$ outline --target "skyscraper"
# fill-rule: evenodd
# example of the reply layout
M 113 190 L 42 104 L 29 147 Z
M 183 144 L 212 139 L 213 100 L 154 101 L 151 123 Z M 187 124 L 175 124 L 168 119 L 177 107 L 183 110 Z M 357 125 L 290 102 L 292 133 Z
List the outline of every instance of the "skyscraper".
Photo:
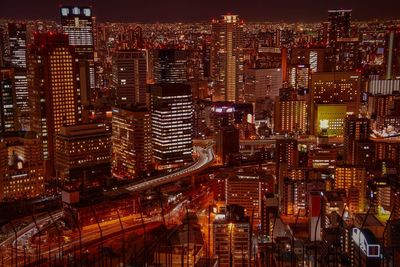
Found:
M 95 90 L 96 86 L 94 56 L 94 24 L 91 7 L 66 6 L 62 6 L 60 10 L 61 12 L 61 23 L 63 31 L 68 35 L 69 43 L 74 48 L 76 57 L 79 61 L 79 71 L 81 87 L 81 101 L 83 105 L 86 105 L 94 100 L 96 94 Z
M 28 66 L 31 113 L 31 129 L 36 132 L 42 137 L 44 158 L 46 161 L 46 173 L 47 177 L 54 175 L 54 160 L 55 138 L 57 134 L 62 126 L 68 126 L 77 124 L 79 120 L 78 105 L 78 84 L 76 72 L 76 63 L 74 55 L 74 50 L 68 43 L 68 35 L 49 32 L 45 34 L 35 34 L 33 44 L 29 50 L 29 68 Z
M 192 142 L 193 128 L 193 101 L 190 86 L 182 84 L 156 84 L 151 86 L 151 102 L 152 124 L 152 133 L 153 153 L 156 163 L 159 168 L 184 164 L 192 161 L 192 154 L 193 146 Z
M 25 23 L 9 23 L 8 28 L 9 44 L 11 61 L 10 59 L 10 66 L 14 68 L 15 84 L 15 90 L 17 110 L 17 114 L 19 123 L 22 130 L 27 130 L 29 127 L 29 111 L 30 113 L 29 104 L 29 97 L 27 75 L 27 27 Z
M 243 24 L 237 15 L 225 15 L 219 20 L 213 20 L 212 25 L 212 42 L 211 63 L 212 75 L 215 93 L 214 100 L 221 101 L 237 101 L 242 93 L 243 87 L 243 55 L 242 51 L 243 45 Z
M 347 164 L 357 164 L 359 155 L 356 153 L 357 149 L 357 145 L 361 142 L 367 142 L 369 138 L 370 132 L 370 120 L 367 118 L 357 118 L 355 115 L 346 117 L 344 125 L 344 159 Z
M 185 50 L 171 49 L 157 49 L 153 53 L 154 79 L 156 83 L 183 83 L 187 82 L 187 69 L 186 71 L 187 63 L 187 53 Z
M 113 70 L 113 85 L 115 92 L 117 106 L 122 107 L 127 105 L 146 104 L 146 88 L 147 90 L 146 81 L 146 56 L 145 51 L 135 50 L 117 50 L 113 56 L 113 62 L 112 66 Z
M 113 157 L 112 166 L 114 176 L 121 179 L 133 179 L 147 174 L 151 171 L 153 158 L 152 159 L 151 126 L 151 114 L 146 108 L 134 107 L 121 108 L 113 107 L 112 128 L 112 153 Z
M 328 13 L 328 18 L 329 22 L 330 22 L 328 31 L 329 33 L 329 44 L 334 44 L 338 39 L 339 38 L 349 38 L 351 33 L 351 22 L 352 10 L 329 10 Z
M 16 102 L 15 87 L 14 76 L 13 69 L 7 68 L 3 68 L 5 69 L 0 68 L 0 132 L 15 131 L 18 127 Z

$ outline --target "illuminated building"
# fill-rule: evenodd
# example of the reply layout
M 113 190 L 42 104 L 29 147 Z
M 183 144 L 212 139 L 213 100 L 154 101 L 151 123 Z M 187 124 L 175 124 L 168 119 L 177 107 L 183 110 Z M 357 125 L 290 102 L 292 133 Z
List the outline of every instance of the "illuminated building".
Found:
M 329 146 L 330 145 L 322 145 L 308 151 L 308 167 L 316 169 L 331 169 L 335 168 L 337 160 L 338 154 L 337 148 Z
M 381 95 L 385 96 L 388 95 L 392 95 L 396 92 L 400 92 L 400 80 L 370 80 L 367 85 L 368 89 L 368 92 L 372 95 Z
M 187 53 L 185 50 L 171 49 L 161 49 L 153 51 L 154 55 L 153 61 L 154 67 L 154 79 L 155 83 L 183 83 L 187 82 Z
M 41 152 L 41 148 L 42 144 L 36 133 L 30 132 L 11 132 L 9 133 L 5 133 L 1 136 L 0 140 L 0 202 L 6 199 L 11 200 L 31 198 L 38 197 L 44 193 L 44 173 L 43 156 Z
M 29 49 L 28 71 L 29 75 L 28 79 L 30 92 L 31 122 L 31 129 L 39 134 L 43 143 L 43 155 L 46 162 L 46 177 L 54 177 L 55 141 L 56 136 L 62 126 L 69 126 L 77 124 L 79 120 L 78 105 L 78 89 L 76 71 L 76 63 L 73 48 L 68 45 L 68 35 L 62 34 L 50 33 L 44 34 L 35 34 L 34 43 Z
M 192 142 L 193 128 L 193 101 L 190 86 L 182 84 L 164 84 L 156 84 L 151 86 L 151 109 L 152 131 L 153 156 L 159 168 L 184 164 L 192 161 L 192 156 L 193 146 Z
M 214 222 L 213 223 L 213 255 L 218 256 L 218 266 L 225 267 L 231 266 L 235 267 L 250 266 L 250 252 L 251 248 L 250 244 L 251 234 L 251 227 L 249 218 L 244 216 L 244 208 L 236 205 L 227 206 L 227 210 L 226 214 L 217 214 Z
M 288 67 L 288 85 L 296 89 L 301 88 L 309 88 L 310 72 L 310 66 L 308 65 L 298 64 L 300 65 L 293 65 Z
M 321 120 L 324 119 L 332 120 L 329 126 L 330 128 L 329 135 L 341 135 L 343 131 L 343 125 L 339 124 L 343 122 L 347 112 L 358 113 L 360 108 L 361 81 L 361 77 L 359 73 L 347 72 L 337 72 L 333 73 L 316 73 L 312 75 L 311 92 L 311 110 L 313 114 L 312 119 L 312 124 L 314 127 L 314 133 L 319 133 L 318 125 Z M 332 106 L 321 107 L 321 105 L 325 105 L 330 103 Z M 339 105 L 344 105 L 344 107 L 339 107 Z M 335 125 L 339 125 L 338 129 Z
M 211 74 L 214 84 L 214 88 L 213 101 L 237 101 L 243 89 L 243 57 L 242 53 L 243 43 L 243 25 L 242 23 L 237 15 L 225 15 L 219 20 L 213 20 L 212 25 L 212 41 L 211 64 Z
M 3 28 L 0 28 L 0 67 L 4 67 L 5 65 L 5 56 L 6 52 L 5 51 L 6 49 L 5 34 L 6 36 L 5 31 Z
M 335 189 L 342 189 L 346 190 L 349 200 L 349 210 L 351 214 L 353 214 L 364 211 L 366 203 L 366 172 L 365 168 L 358 167 L 352 166 L 337 166 L 335 170 Z
M 339 38 L 349 38 L 351 33 L 351 22 L 352 10 L 329 10 L 328 13 L 328 18 L 329 22 L 330 22 L 328 31 L 329 37 L 329 43 L 332 47 L 338 39 Z
M 74 49 L 76 58 L 79 62 L 79 71 L 81 94 L 81 104 L 86 105 L 92 103 L 95 98 L 95 92 L 96 84 L 95 71 L 94 30 L 94 22 L 92 14 L 92 9 L 89 7 L 67 6 L 63 6 L 60 8 L 61 16 L 61 25 L 64 32 L 68 35 L 69 43 Z
M 372 138 L 372 140 L 375 146 L 375 154 L 374 156 L 375 162 L 385 162 L 390 163 L 396 165 L 400 164 L 400 139 L 395 137 L 391 137 L 393 138 Z
M 265 193 L 269 193 L 273 192 L 273 179 L 269 179 L 265 172 L 259 171 L 255 171 L 245 170 L 242 172 L 237 172 L 229 176 L 226 180 L 226 196 L 225 198 L 227 206 L 232 205 L 236 205 L 240 206 L 244 208 L 245 216 L 252 217 L 252 215 L 254 220 L 253 223 L 254 225 L 258 225 L 260 222 L 261 208 L 261 201 Z
M 13 69 L 4 68 L 4 69 L 0 68 L 0 133 L 5 132 L 18 130 L 17 112 L 16 101 L 16 95 Z
M 117 106 L 122 107 L 129 105 L 146 104 L 146 92 L 147 88 L 146 81 L 146 56 L 145 51 L 133 50 L 117 50 L 113 55 L 113 62 L 112 66 L 113 70 L 113 85 L 115 92 Z
M 223 165 L 225 165 L 228 161 L 228 156 L 234 154 L 238 154 L 239 152 L 239 133 L 237 129 L 233 126 L 225 126 L 220 129 L 216 137 L 216 152 L 218 159 L 221 163 Z
M 347 105 L 334 104 L 330 105 L 331 104 L 323 104 L 317 106 L 315 125 L 314 124 L 315 129 L 315 133 L 320 133 L 324 130 L 328 131 L 327 132 L 328 136 L 343 136 L 344 132 L 344 121 L 347 115 Z M 325 127 L 327 128 L 322 128 Z
M 356 154 L 358 146 L 359 142 L 367 143 L 370 133 L 370 120 L 366 118 L 359 118 L 353 115 L 350 116 L 347 116 L 344 122 L 344 159 L 346 164 L 354 164 L 359 163 L 359 156 L 360 155 Z M 371 154 L 366 157 L 372 157 L 372 154 Z
M 290 95 L 286 95 L 282 92 L 281 96 L 276 98 L 275 103 L 274 124 L 274 128 L 275 132 L 282 133 L 299 132 L 303 133 L 307 131 L 307 106 L 306 101 L 300 98 L 297 94 L 297 90 L 293 89 L 281 89 L 286 92 Z
M 284 179 L 283 202 L 283 212 L 287 215 L 296 215 L 300 209 L 302 209 L 306 206 L 307 184 L 305 180 L 295 180 L 286 178 Z
M 55 156 L 56 176 L 63 183 L 77 184 L 85 189 L 97 186 L 106 185 L 111 176 L 111 132 L 105 124 L 86 124 L 82 125 L 61 127 L 56 139 L 56 149 Z
M 10 66 L 14 69 L 16 102 L 18 119 L 21 129 L 25 130 L 29 129 L 29 120 L 30 116 L 29 97 L 27 75 L 27 31 L 26 24 L 22 23 L 9 23 L 8 26 L 9 46 L 10 50 Z
M 112 141 L 113 145 L 112 149 L 113 153 L 113 173 L 117 178 L 124 179 L 133 179 L 147 174 L 151 171 L 153 158 L 152 159 L 151 116 L 146 108 L 127 108 L 125 109 L 113 107 L 112 128 Z
M 210 116 L 211 118 L 210 127 L 216 136 L 217 135 L 221 128 L 228 126 L 234 126 L 235 122 L 235 110 L 234 103 L 232 102 L 213 102 L 211 110 L 212 112 Z

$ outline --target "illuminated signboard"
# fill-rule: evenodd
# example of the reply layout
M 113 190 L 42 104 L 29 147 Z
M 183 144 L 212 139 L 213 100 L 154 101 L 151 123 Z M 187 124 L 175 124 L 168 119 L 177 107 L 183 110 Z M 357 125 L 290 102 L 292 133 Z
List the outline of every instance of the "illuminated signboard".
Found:
M 354 242 L 367 257 L 371 257 L 373 258 L 380 257 L 380 245 L 376 243 L 370 244 L 366 235 L 361 230 L 357 228 L 353 228 L 352 234 L 352 238 Z

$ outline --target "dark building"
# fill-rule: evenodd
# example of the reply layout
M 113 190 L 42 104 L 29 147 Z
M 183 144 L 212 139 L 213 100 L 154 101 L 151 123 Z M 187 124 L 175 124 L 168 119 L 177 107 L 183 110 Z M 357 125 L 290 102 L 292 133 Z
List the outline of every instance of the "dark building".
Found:
M 129 105 L 146 104 L 146 92 L 147 88 L 146 81 L 146 70 L 147 66 L 146 59 L 146 55 L 145 51 L 135 50 L 117 50 L 113 55 L 113 62 L 112 66 L 113 70 L 113 85 L 115 92 L 116 102 L 117 106 L 122 107 Z
M 330 22 L 328 31 L 329 33 L 329 44 L 331 45 L 335 43 L 338 39 L 339 38 L 346 38 L 350 37 L 351 31 L 351 24 L 352 10 L 329 10 L 328 13 L 328 18 L 329 22 Z
M 187 72 L 186 68 L 187 64 L 187 53 L 185 50 L 171 49 L 158 49 L 153 52 L 154 79 L 156 83 L 183 83 L 187 82 Z
M 370 131 L 370 120 L 367 118 L 359 118 L 354 115 L 352 115 L 345 118 L 344 125 L 344 159 L 347 164 L 355 164 L 360 163 L 361 158 L 362 154 L 360 155 L 356 154 L 356 150 L 360 149 L 357 145 L 361 142 L 367 143 L 369 139 Z M 372 154 L 369 156 L 371 157 L 374 155 Z
M 217 155 L 221 163 L 224 165 L 228 162 L 229 158 L 229 155 L 236 154 L 240 153 L 239 152 L 239 131 L 233 126 L 226 126 L 221 128 L 217 135 L 216 140 L 216 147 Z

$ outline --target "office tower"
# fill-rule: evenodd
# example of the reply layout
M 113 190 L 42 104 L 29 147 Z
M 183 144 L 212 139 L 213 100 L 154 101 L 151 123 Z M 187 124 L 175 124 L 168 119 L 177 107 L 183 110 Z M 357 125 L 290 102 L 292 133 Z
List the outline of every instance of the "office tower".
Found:
M 335 170 L 335 189 L 342 189 L 346 190 L 349 200 L 355 200 L 353 201 L 349 201 L 349 210 L 351 214 L 362 212 L 364 211 L 366 203 L 366 172 L 365 168 L 352 166 L 337 166 Z M 354 196 L 353 198 L 350 196 Z
M 231 125 L 232 126 L 225 126 L 220 129 L 216 137 L 216 148 L 217 160 L 223 165 L 225 165 L 229 160 L 229 155 L 239 154 L 239 132 L 235 127 Z
M 153 156 L 159 168 L 184 164 L 192 161 L 192 156 L 193 146 L 192 142 L 193 128 L 193 101 L 190 86 L 182 84 L 164 84 L 153 84 L 150 89 L 151 97 L 151 109 Z
M 231 266 L 235 267 L 250 266 L 250 252 L 251 248 L 250 244 L 251 234 L 251 227 L 249 218 L 244 216 L 244 208 L 236 205 L 227 206 L 226 214 L 221 214 L 213 223 L 213 255 L 218 256 L 218 266 L 225 267 Z
M 78 107 L 78 81 L 76 73 L 76 63 L 74 55 L 74 50 L 68 43 L 68 36 L 64 34 L 59 34 L 50 32 L 45 34 L 34 34 L 34 43 L 29 47 L 28 70 L 28 80 L 30 93 L 31 121 L 31 129 L 39 134 L 43 143 L 44 160 L 46 161 L 46 177 L 49 178 L 55 175 L 54 167 L 55 151 L 55 139 L 62 126 L 69 126 L 77 124 L 79 120 Z
M 244 171 L 233 173 L 226 179 L 226 194 L 225 198 L 227 206 L 232 205 L 237 205 L 243 207 L 245 212 L 245 216 L 253 218 L 253 225 L 257 225 L 260 223 L 261 207 L 261 202 L 264 194 L 269 192 L 273 192 L 273 188 L 274 184 L 273 179 L 269 180 L 267 175 L 264 171 L 244 170 Z
M 213 101 L 238 101 L 243 89 L 243 57 L 242 53 L 243 43 L 243 25 L 238 16 L 236 15 L 225 15 L 219 20 L 213 20 L 212 25 L 212 41 L 211 64 L 211 71 L 214 84 L 214 88 Z
M 289 178 L 285 178 L 284 181 L 283 211 L 284 211 L 285 215 L 297 215 L 300 209 L 304 209 L 306 205 L 307 185 L 306 180 L 300 179 L 299 178 L 293 179 Z
M 316 73 L 312 75 L 311 90 L 311 110 L 312 114 L 311 127 L 311 131 L 315 134 L 320 132 L 320 127 L 321 121 L 326 121 L 328 124 L 328 135 L 343 135 L 343 123 L 347 112 L 358 114 L 360 107 L 361 83 L 361 77 L 359 73 L 353 72 L 339 72 L 337 73 Z
M 291 88 L 281 89 L 281 96 L 276 98 L 275 104 L 274 123 L 274 128 L 275 132 L 283 133 L 298 132 L 303 133 L 307 131 L 307 106 L 306 101 L 299 96 L 297 90 Z
M 78 187 L 84 190 L 92 187 L 96 187 L 106 185 L 111 178 L 111 130 L 105 124 L 86 124 L 82 125 L 66 126 L 61 127 L 59 132 L 56 137 L 56 145 L 55 160 L 56 176 L 63 184 L 67 184 Z
M 349 38 L 351 33 L 351 22 L 352 10 L 329 10 L 328 13 L 328 18 L 329 22 L 330 22 L 328 31 L 329 33 L 329 44 L 332 46 L 338 39 L 339 38 Z
M 10 65 L 14 70 L 15 84 L 15 88 L 17 111 L 19 125 L 23 131 L 29 129 L 30 112 L 29 101 L 29 97 L 27 75 L 27 28 L 26 24 L 22 23 L 8 23 L 8 31 L 10 55 Z
M 268 75 L 268 69 L 256 68 L 252 68 L 250 69 L 246 69 L 244 73 L 244 101 L 248 103 L 252 103 L 259 99 L 263 99 L 267 98 L 270 94 L 270 88 L 271 90 L 270 82 L 270 78 Z
M 118 107 L 141 104 L 146 104 L 146 91 L 147 87 L 146 82 L 146 69 L 147 67 L 145 51 L 135 50 L 117 50 L 113 55 L 113 62 L 112 66 L 113 78 L 113 86 L 115 91 L 116 103 Z
M 286 77 L 286 73 L 283 69 L 277 68 L 269 68 L 271 69 L 267 69 L 267 77 L 268 95 L 271 99 L 272 98 L 279 96 L 279 92 L 280 88 L 282 88 L 283 85 L 282 80 L 283 82 L 283 78 L 284 74 Z
M 152 170 L 152 144 L 151 113 L 144 107 L 139 107 L 121 108 L 113 107 L 112 128 L 112 142 L 113 146 L 112 151 L 113 158 L 112 165 L 113 175 L 120 179 L 132 179 L 146 175 Z
M 61 25 L 63 30 L 68 36 L 69 43 L 74 49 L 76 58 L 79 62 L 79 69 L 78 71 L 80 79 L 80 86 L 81 90 L 80 95 L 82 105 L 87 105 L 93 102 L 96 96 L 96 92 L 95 91 L 96 87 L 94 47 L 94 22 L 92 14 L 92 9 L 89 7 L 67 6 L 63 6 L 60 8 L 61 16 Z
M 20 128 L 18 126 L 19 124 L 17 115 L 16 96 L 14 74 L 13 69 L 9 68 L 0 68 L 0 133 L 3 132 L 14 131 Z
M 370 133 L 370 120 L 367 118 L 359 118 L 354 115 L 350 116 L 347 116 L 344 122 L 344 159 L 346 164 L 357 164 L 360 156 L 357 152 L 356 154 L 358 144 L 364 142 L 368 142 Z M 372 157 L 372 153 L 370 156 Z
M 288 66 L 288 85 L 292 87 L 297 89 L 302 88 L 309 88 L 309 82 L 311 77 L 310 72 L 310 65 L 299 64 L 297 65 L 292 65 Z
M 153 53 L 154 79 L 155 83 L 183 83 L 187 82 L 187 53 L 185 50 L 173 49 L 159 49 L 152 52 Z
M 36 133 L 32 132 L 14 132 L 0 135 L 0 202 L 6 199 L 24 199 L 38 197 L 44 193 L 44 170 L 42 150 L 42 142 Z

